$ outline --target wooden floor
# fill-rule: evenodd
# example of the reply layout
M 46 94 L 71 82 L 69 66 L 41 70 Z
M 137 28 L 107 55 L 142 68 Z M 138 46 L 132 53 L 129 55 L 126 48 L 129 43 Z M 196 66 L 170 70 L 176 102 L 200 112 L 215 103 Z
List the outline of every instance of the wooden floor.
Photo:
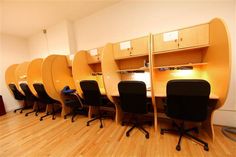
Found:
M 147 140 L 141 132 L 135 128 L 129 137 L 125 137 L 125 132 L 130 127 L 115 124 L 115 122 L 111 120 L 104 120 L 105 125 L 103 129 L 99 129 L 99 123 L 97 122 L 92 123 L 91 126 L 86 126 L 86 121 L 89 119 L 80 115 L 73 124 L 68 117 L 67 121 L 62 118 L 58 117 L 54 121 L 50 118 L 48 118 L 43 121 L 39 121 L 39 117 L 32 115 L 25 117 L 24 114 L 14 113 L 8 113 L 8 114 L 0 117 L 0 157 L 20 157 L 18 156 L 39 157 L 49 156 L 58 157 L 65 157 L 84 156 L 92 157 L 99 156 L 103 157 L 118 156 L 124 157 L 126 156 L 169 157 L 192 157 L 196 156 L 219 157 L 229 156 L 236 157 L 236 143 L 224 137 L 219 126 L 215 126 L 216 138 L 214 144 L 209 140 L 207 135 L 201 129 L 200 137 L 209 142 L 209 152 L 204 151 L 203 147 L 188 139 L 184 138 L 182 142 L 182 150 L 179 152 L 175 150 L 178 139 L 178 135 L 168 134 L 160 135 L 159 131 L 155 133 L 152 127 L 148 126 L 146 127 L 150 134 L 150 138 Z M 162 127 L 168 125 L 163 121 L 159 121 Z

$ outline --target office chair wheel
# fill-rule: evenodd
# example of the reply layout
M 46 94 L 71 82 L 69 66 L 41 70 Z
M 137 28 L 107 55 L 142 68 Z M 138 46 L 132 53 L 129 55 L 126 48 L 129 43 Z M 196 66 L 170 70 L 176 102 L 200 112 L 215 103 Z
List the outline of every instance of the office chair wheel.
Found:
M 181 149 L 180 145 L 177 145 L 176 148 L 177 151 L 180 151 Z
M 38 116 L 38 113 L 36 111 L 35 116 Z
M 52 120 L 55 120 L 55 117 L 52 117 Z
M 195 128 L 194 131 L 196 134 L 199 134 L 199 132 L 198 128 Z
M 100 128 L 103 128 L 103 125 L 100 125 Z
M 127 132 L 126 135 L 128 137 L 131 135 Z
M 22 109 L 20 112 L 21 113 L 23 113 Z
M 14 113 L 16 113 L 16 110 L 14 110 Z
M 149 139 L 149 134 L 147 134 L 145 135 L 146 139 Z
M 66 115 L 64 115 L 64 119 L 66 119 Z
M 161 129 L 160 134 L 163 135 L 164 135 L 164 131 L 165 130 Z
M 209 149 L 208 145 L 204 145 L 204 149 L 205 151 L 209 151 Z
M 40 121 L 44 120 L 42 119 L 44 118 L 40 118 Z
M 25 115 L 26 116 L 28 116 L 27 112 Z
M 87 126 L 89 126 L 89 123 L 87 123 Z
M 72 118 L 71 120 L 72 124 L 74 121 Z

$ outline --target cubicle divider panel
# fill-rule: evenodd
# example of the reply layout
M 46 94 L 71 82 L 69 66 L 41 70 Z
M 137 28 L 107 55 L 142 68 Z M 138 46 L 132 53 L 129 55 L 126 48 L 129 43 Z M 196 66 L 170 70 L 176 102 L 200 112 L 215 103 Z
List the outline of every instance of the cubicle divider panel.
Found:
M 15 72 L 17 84 L 19 88 L 19 92 L 20 91 L 23 95 L 24 93 L 20 87 L 19 87 L 20 83 L 27 83 L 27 73 L 30 62 L 24 62 L 20 64 L 19 64 L 16 69 Z
M 6 71 L 5 74 L 5 80 L 7 88 L 9 89 L 12 94 L 13 94 L 8 85 L 11 84 L 15 84 L 18 90 L 19 90 L 20 87 L 19 86 L 17 80 L 16 74 L 15 73 L 17 72 L 15 72 L 17 68 L 19 65 L 20 64 L 14 64 L 10 66 L 9 66 Z
M 69 86 L 71 90 L 72 89 L 75 89 L 75 86 L 74 81 L 72 75 L 72 71 L 70 67 L 68 66 L 67 57 L 63 55 L 57 55 L 54 59 L 52 63 L 52 77 L 54 86 L 56 91 L 59 96 L 56 100 L 60 101 L 62 105 L 62 117 L 70 112 L 70 108 L 65 105 L 61 95 L 61 91 L 65 86 Z
M 229 88 L 231 73 L 231 47 L 230 43 L 229 34 L 225 24 L 224 23 L 221 19 L 216 18 L 209 22 L 209 24 L 210 46 L 207 51 L 203 59 L 206 62 L 208 62 L 207 66 L 204 67 L 206 72 L 204 76 L 204 78 L 208 80 L 210 82 L 211 86 L 211 91 L 219 97 L 219 98 L 215 107 L 210 109 L 207 120 L 203 123 L 203 125 L 214 142 L 214 138 L 213 117 L 215 111 L 219 108 L 223 106 L 227 97 Z
M 72 66 L 72 72 L 75 85 L 77 92 L 81 97 L 83 96 L 82 93 L 82 91 L 80 87 L 80 81 L 85 80 L 94 80 L 95 78 L 96 77 L 92 76 L 93 71 L 89 65 L 88 65 L 86 57 L 86 51 L 80 51 L 75 54 Z
M 35 90 L 33 86 L 34 83 L 42 83 L 42 67 L 43 59 L 41 58 L 37 58 L 39 59 L 35 59 L 30 62 L 27 73 L 27 82 L 30 89 L 32 93 L 36 96 L 37 96 L 37 92 Z
M 42 67 L 42 82 L 48 95 L 52 98 L 56 100 L 60 100 L 60 95 L 57 91 L 54 85 L 54 83 L 52 73 L 52 65 L 55 59 L 58 55 L 51 55 L 47 57 L 43 60 Z
M 113 51 L 113 45 L 109 43 L 104 48 L 102 54 L 102 59 L 101 64 L 103 77 L 104 85 L 107 96 L 108 97 L 110 101 L 114 103 L 116 108 L 116 122 L 119 123 L 122 115 L 121 112 L 121 110 L 117 101 L 112 95 L 115 93 L 118 93 L 118 84 L 121 80 L 121 77 L 119 73 L 116 72 L 120 69 L 119 68 L 114 58 Z
M 218 108 L 224 105 L 228 92 L 230 80 L 231 72 L 231 43 L 229 38 L 229 34 L 225 24 L 224 23 L 221 19 L 216 18 L 216 19 L 211 20 L 209 24 L 210 30 L 209 28 L 210 38 L 210 46 L 207 51 L 203 59 L 206 62 L 208 62 L 208 64 L 205 68 L 207 72 L 207 74 L 206 78 L 211 84 L 211 89 L 219 98 L 216 108 Z M 219 81 L 220 83 L 220 88 L 219 85 Z

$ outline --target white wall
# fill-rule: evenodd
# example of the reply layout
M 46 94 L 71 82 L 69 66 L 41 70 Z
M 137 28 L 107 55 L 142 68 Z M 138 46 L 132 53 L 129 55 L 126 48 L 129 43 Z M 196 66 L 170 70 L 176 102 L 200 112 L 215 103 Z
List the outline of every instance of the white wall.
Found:
M 7 88 L 5 81 L 5 72 L 8 67 L 13 64 L 20 63 L 24 62 L 29 60 L 28 47 L 27 40 L 25 39 L 13 36 L 0 34 L 0 72 L 1 70 L 0 79 L 0 93 L 3 97 L 4 102 L 6 110 L 9 111 L 10 111 L 18 107 L 18 103 L 13 97 Z
M 116 42 L 141 36 L 146 35 L 150 32 L 153 33 L 168 31 L 179 28 L 193 25 L 201 23 L 209 22 L 212 18 L 217 17 L 224 19 L 229 29 L 230 36 L 232 41 L 232 72 L 231 89 L 230 87 L 228 98 L 224 107 L 215 114 L 215 123 L 225 125 L 236 126 L 236 114 L 232 110 L 236 110 L 235 84 L 236 84 L 235 72 L 236 68 L 235 47 L 235 30 L 236 26 L 235 3 L 233 0 L 221 1 L 214 1 L 189 1 L 149 2 L 133 2 L 121 2 L 111 7 L 105 9 L 81 20 L 75 22 L 74 29 L 75 27 L 75 33 L 77 44 L 77 50 L 88 49 L 102 46 L 109 42 Z M 231 111 L 220 111 L 222 110 L 229 110 Z M 233 122 L 232 118 L 235 119 Z
M 29 49 L 31 58 L 36 58 L 43 57 L 43 58 L 51 54 L 62 54 L 67 55 L 71 54 L 75 52 L 75 41 L 73 34 L 73 30 L 69 21 L 64 21 L 47 28 L 46 27 L 47 32 L 48 33 L 44 34 L 43 31 L 37 33 L 31 36 L 28 41 L 29 45 Z

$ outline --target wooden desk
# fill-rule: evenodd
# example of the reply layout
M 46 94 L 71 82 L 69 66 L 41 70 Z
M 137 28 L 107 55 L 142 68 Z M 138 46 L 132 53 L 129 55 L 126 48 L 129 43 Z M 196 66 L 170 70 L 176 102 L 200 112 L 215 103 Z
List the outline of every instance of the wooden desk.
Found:
M 166 93 L 164 92 L 156 92 L 155 95 L 156 98 L 165 98 L 166 97 Z M 218 100 L 220 98 L 218 96 L 212 93 L 211 93 L 209 97 L 210 99 L 214 99 Z M 118 91 L 113 93 L 112 92 L 111 96 L 116 97 L 120 96 L 119 95 L 119 92 Z M 147 91 L 147 97 L 150 98 L 152 97 L 151 91 Z

